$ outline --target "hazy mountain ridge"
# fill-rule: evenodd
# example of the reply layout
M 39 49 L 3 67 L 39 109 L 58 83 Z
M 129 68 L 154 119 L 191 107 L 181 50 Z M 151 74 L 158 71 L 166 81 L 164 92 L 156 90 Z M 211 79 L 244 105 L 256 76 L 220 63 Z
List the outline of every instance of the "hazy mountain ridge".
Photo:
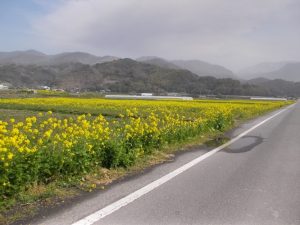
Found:
M 198 95 L 203 94 L 253 95 L 264 94 L 264 89 L 256 87 L 250 84 L 241 84 L 239 81 L 231 79 L 219 79 L 212 77 L 200 77 L 187 70 L 169 69 L 149 64 L 138 62 L 131 59 L 121 59 L 115 61 L 92 65 L 83 64 L 79 63 L 55 65 L 4 65 L 0 67 L 0 83 L 11 83 L 14 87 L 27 88 L 37 88 L 42 85 L 46 85 L 55 88 L 62 88 L 68 90 L 95 91 L 106 90 L 110 90 L 114 92 L 130 93 L 135 92 L 152 92 L 156 93 L 177 92 L 181 92 Z
M 19 65 L 57 65 L 71 63 L 80 63 L 84 64 L 93 65 L 99 63 L 110 62 L 119 59 L 118 57 L 110 56 L 96 56 L 88 53 L 82 52 L 67 52 L 54 55 L 49 55 L 33 50 L 29 50 L 27 51 L 4 52 L 0 52 L 0 65 L 14 64 Z M 136 59 L 137 61 L 157 66 L 168 69 L 181 69 L 188 70 L 195 74 L 199 76 L 213 76 L 217 78 L 236 78 L 233 72 L 226 68 L 222 66 L 211 64 L 203 61 L 197 60 L 168 60 L 154 56 L 145 56 Z
M 5 53 L 0 53 L 0 62 L 6 62 L 0 65 L 0 83 L 10 84 L 14 87 L 25 88 L 37 88 L 44 85 L 54 88 L 60 88 L 68 90 L 86 90 L 91 91 L 110 90 L 114 92 L 121 92 L 125 93 L 136 92 L 153 92 L 157 93 L 174 92 L 183 92 L 197 95 L 201 94 L 249 95 L 282 96 L 300 96 L 300 82 L 292 82 L 281 80 L 270 80 L 266 78 L 258 78 L 242 82 L 229 78 L 224 78 L 218 79 L 212 76 L 212 71 L 216 77 L 216 72 L 224 74 L 227 68 L 210 64 L 200 61 L 169 61 L 156 57 L 145 57 L 137 59 L 141 62 L 130 59 L 118 59 L 114 57 L 99 57 L 84 53 L 79 52 L 58 54 L 54 56 L 48 56 L 42 53 L 31 50 L 32 51 Z M 289 63 L 279 70 L 266 75 L 266 77 L 280 77 L 281 74 L 288 74 L 296 80 L 299 74 L 300 68 L 300 63 Z M 197 69 L 200 64 L 203 72 L 208 64 L 208 71 L 202 73 L 203 77 L 189 70 Z M 39 62 L 44 62 L 40 63 L 32 64 L 32 61 Z M 227 71 L 229 75 L 233 72 Z M 188 70 L 186 65 L 190 66 Z M 46 61 L 52 63 L 44 63 Z M 10 63 L 12 61 L 18 63 Z
M 145 56 L 137 59 L 137 61 L 138 61 L 158 66 L 165 68 L 174 69 L 181 69 L 188 70 L 195 74 L 199 76 L 212 76 L 218 78 L 236 78 L 235 74 L 230 70 L 222 66 L 213 64 L 198 60 L 168 60 L 161 58 L 153 56 Z
M 266 90 L 267 94 L 267 95 L 282 96 L 290 96 L 299 97 L 300 95 L 300 82 L 296 82 L 288 81 L 281 79 L 272 79 L 272 80 L 265 78 L 260 78 L 251 79 L 246 83 L 257 86 Z
M 19 65 L 55 65 L 69 63 L 78 63 L 87 64 L 91 65 L 99 63 L 107 62 L 119 59 L 118 57 L 110 56 L 96 56 L 88 53 L 80 52 L 67 52 L 54 55 L 49 55 L 33 50 L 28 50 L 26 51 L 4 52 L 0 52 L 0 65 L 14 64 Z
M 263 62 L 265 63 L 260 63 L 246 68 L 239 71 L 238 73 L 247 76 L 256 76 L 260 74 L 272 72 L 277 70 L 281 68 L 289 62 Z
M 38 64 L 42 62 L 47 59 L 47 55 L 43 53 L 33 50 L 27 50 L 29 51 L 24 51 L 4 52 L 0 52 L 0 65 L 12 64 L 23 65 L 34 64 Z
M 208 63 L 203 61 L 197 60 L 173 60 L 172 63 L 178 66 L 183 69 L 186 69 L 200 76 L 213 76 L 217 78 L 236 78 L 235 74 L 230 70 L 222 66 Z
M 4 82 L 9 83 L 16 87 L 26 87 L 35 88 L 41 85 L 46 85 L 55 88 L 61 88 L 69 90 L 75 89 L 86 90 L 92 90 L 111 89 L 114 91 L 122 92 L 135 91 L 166 91 L 165 89 L 172 91 L 180 91 L 187 92 L 194 81 L 196 81 L 198 76 L 188 71 L 167 69 L 152 65 L 138 62 L 130 59 L 121 59 L 115 61 L 92 65 L 77 63 L 46 66 L 26 65 L 5 65 L 0 67 L 0 82 Z
M 248 68 L 239 72 L 239 76 L 242 78 L 247 79 L 252 79 L 260 77 L 270 79 L 281 79 L 289 81 L 293 81 L 297 82 L 300 81 L 300 62 L 296 62 L 286 61 L 288 62 L 268 63 L 264 63 L 251 67 Z
M 182 68 L 165 59 L 153 56 L 144 56 L 136 59 L 137 61 L 153 65 L 159 66 L 163 68 L 172 69 L 182 69 Z
M 278 70 L 271 72 L 263 74 L 261 75 L 264 77 L 274 79 L 283 79 L 288 81 L 292 81 L 299 82 L 300 80 L 300 62 L 296 62 L 294 63 L 289 63 L 285 65 Z

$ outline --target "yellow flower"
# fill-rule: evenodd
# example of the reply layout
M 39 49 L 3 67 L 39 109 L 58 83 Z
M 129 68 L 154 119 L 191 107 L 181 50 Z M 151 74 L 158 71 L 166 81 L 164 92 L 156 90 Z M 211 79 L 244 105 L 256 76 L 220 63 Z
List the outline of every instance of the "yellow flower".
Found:
M 14 156 L 14 154 L 10 152 L 9 152 L 7 156 L 8 160 L 11 160 Z

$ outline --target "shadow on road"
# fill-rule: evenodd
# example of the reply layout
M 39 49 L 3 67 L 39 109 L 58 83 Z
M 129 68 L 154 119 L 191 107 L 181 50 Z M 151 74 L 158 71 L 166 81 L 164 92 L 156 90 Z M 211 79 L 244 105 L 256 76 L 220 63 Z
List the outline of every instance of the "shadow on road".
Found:
M 262 143 L 263 143 L 264 139 L 264 138 L 257 136 L 245 136 L 240 139 L 242 140 L 241 143 L 243 144 L 235 144 L 234 146 L 226 148 L 223 152 L 230 153 L 242 153 L 247 152 L 251 150 Z

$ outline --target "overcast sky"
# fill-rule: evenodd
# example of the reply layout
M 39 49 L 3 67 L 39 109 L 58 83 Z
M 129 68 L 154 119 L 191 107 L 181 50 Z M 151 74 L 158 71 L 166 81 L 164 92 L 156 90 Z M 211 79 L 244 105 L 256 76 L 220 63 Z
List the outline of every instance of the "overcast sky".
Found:
M 111 55 L 123 57 L 158 56 L 170 59 L 197 59 L 223 65 L 235 70 L 260 62 L 290 60 L 300 60 L 300 0 L 0 0 L 0 25 L 1 29 L 0 42 L 0 51 L 7 51 L 33 49 L 53 54 L 64 51 L 84 51 L 99 55 Z

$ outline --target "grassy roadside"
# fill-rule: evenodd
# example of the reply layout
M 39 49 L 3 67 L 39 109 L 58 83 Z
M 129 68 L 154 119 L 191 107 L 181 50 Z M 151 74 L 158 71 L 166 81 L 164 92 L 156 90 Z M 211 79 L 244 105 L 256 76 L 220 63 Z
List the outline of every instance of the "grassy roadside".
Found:
M 48 208 L 52 208 L 78 197 L 87 192 L 94 192 L 94 191 L 106 189 L 109 184 L 121 178 L 139 173 L 144 170 L 155 165 L 157 165 L 173 159 L 175 155 L 173 154 L 183 151 L 188 151 L 189 149 L 193 149 L 202 144 L 210 140 L 218 139 L 223 134 L 211 134 L 213 133 L 203 136 L 195 137 L 180 143 L 164 146 L 162 149 L 155 151 L 150 155 L 146 155 L 138 160 L 133 166 L 126 168 L 114 168 L 110 169 L 102 168 L 98 168 L 86 175 L 80 180 L 76 178 L 69 180 L 62 180 L 45 185 L 39 184 L 34 185 L 27 190 L 12 198 L 7 201 L 5 206 L 0 206 L 0 224 L 6 225 L 31 218 Z
M 237 121 L 231 127 L 227 127 L 223 133 L 219 132 L 212 132 L 197 136 L 178 143 L 165 146 L 161 149 L 155 151 L 150 155 L 146 155 L 138 160 L 133 166 L 126 168 L 118 168 L 110 169 L 98 168 L 84 176 L 80 181 L 77 176 L 69 180 L 63 179 L 58 179 L 58 181 L 46 185 L 36 184 L 27 190 L 7 200 L 6 204 L 1 204 L 0 209 L 0 224 L 9 224 L 24 219 L 32 217 L 42 211 L 42 210 L 64 204 L 64 202 L 69 201 L 81 195 L 85 192 L 90 192 L 105 189 L 108 184 L 122 177 L 137 173 L 145 169 L 172 159 L 176 152 L 192 149 L 204 143 L 211 143 L 216 145 L 220 145 L 228 139 L 222 137 L 225 133 L 244 122 L 254 118 L 248 118 Z M 263 113 L 266 114 L 271 111 Z

